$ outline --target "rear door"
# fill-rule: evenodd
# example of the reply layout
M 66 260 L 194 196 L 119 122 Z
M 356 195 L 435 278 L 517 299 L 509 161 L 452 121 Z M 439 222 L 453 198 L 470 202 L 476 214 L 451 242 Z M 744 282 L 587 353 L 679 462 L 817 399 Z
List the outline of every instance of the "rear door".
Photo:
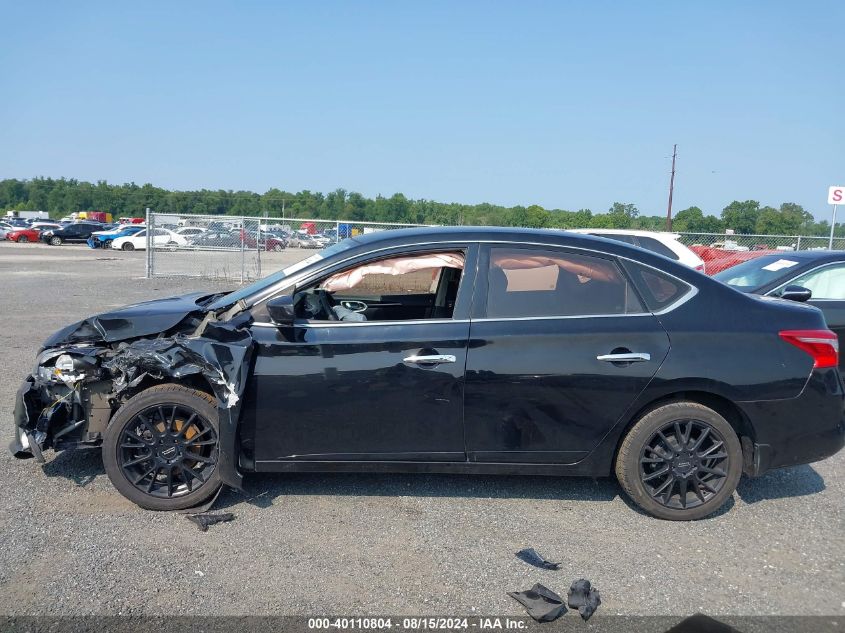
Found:
M 669 337 L 655 316 L 645 309 L 618 262 L 606 254 L 548 246 L 493 245 L 482 249 L 475 292 L 466 372 L 465 423 L 468 459 L 480 462 L 575 463 L 586 456 L 615 424 L 651 380 L 669 350 Z

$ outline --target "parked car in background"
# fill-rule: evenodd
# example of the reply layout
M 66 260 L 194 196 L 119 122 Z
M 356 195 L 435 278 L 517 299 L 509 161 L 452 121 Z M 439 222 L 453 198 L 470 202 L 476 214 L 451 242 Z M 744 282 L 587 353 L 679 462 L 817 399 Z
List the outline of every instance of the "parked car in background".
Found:
M 6 232 L 6 239 L 13 242 L 25 243 L 30 242 L 39 242 L 41 232 L 39 229 L 27 228 L 15 228 Z
M 194 238 L 207 232 L 209 230 L 201 227 L 185 226 L 186 227 L 181 227 L 174 231 L 177 233 L 190 240 Z
M 197 236 L 190 238 L 188 243 L 188 247 L 202 249 L 226 249 L 241 248 L 241 243 L 237 235 L 228 231 L 220 230 L 210 230 Z
M 112 249 L 128 251 L 139 250 L 145 250 L 147 245 L 147 236 L 148 230 L 145 228 L 136 233 L 114 239 L 111 245 Z M 188 239 L 167 229 L 155 228 L 152 231 L 152 243 L 154 248 L 183 246 L 188 244 Z
M 679 241 L 680 235 L 675 233 L 639 230 L 605 229 L 574 229 L 570 232 L 587 234 L 612 239 L 655 252 L 701 272 L 705 272 L 705 261 L 689 248 Z
M 731 498 L 743 471 L 754 477 L 775 468 L 819 461 L 844 447 L 843 396 L 836 340 L 817 308 L 744 294 L 663 256 L 616 241 L 557 231 L 471 227 L 425 228 L 387 231 L 354 237 L 233 293 L 197 293 L 116 309 L 66 326 L 44 342 L 34 370 L 17 394 L 12 453 L 43 460 L 43 451 L 100 445 L 106 473 L 119 492 L 142 507 L 159 510 L 189 509 L 214 497 L 223 483 L 241 488 L 245 473 L 337 471 L 616 476 L 626 494 L 643 510 L 662 519 L 693 520 L 715 513 Z
M 259 236 L 257 240 L 253 233 L 244 230 L 240 230 L 235 234 L 237 240 L 243 240 L 244 248 L 253 249 L 259 248 L 266 251 L 279 251 L 284 250 L 287 245 L 286 241 L 278 238 L 268 232 L 260 232 Z
M 752 250 L 748 248 L 741 250 L 734 248 L 725 248 L 721 245 L 701 246 L 703 245 L 694 245 L 689 248 L 698 255 L 705 263 L 706 268 L 705 272 L 709 275 L 713 275 L 737 265 L 766 255 L 775 254 L 782 254 L 785 252 L 778 250 L 764 250 L 760 249 Z
M 821 310 L 830 329 L 839 337 L 840 350 L 845 340 L 845 273 L 845 251 L 798 251 L 769 254 L 738 264 L 715 275 L 714 278 L 742 292 L 794 300 L 815 306 Z M 845 357 L 840 356 L 840 369 L 845 370 Z
M 58 229 L 54 229 L 41 232 L 40 236 L 40 240 L 54 246 L 60 245 L 64 243 L 82 243 L 86 242 L 93 232 L 101 230 L 105 227 L 101 223 L 81 222 L 75 222 Z
M 62 227 L 63 225 L 57 222 L 37 221 L 33 221 L 28 227 L 33 228 L 40 230 L 40 231 L 57 229 Z
M 321 249 L 325 247 L 325 243 L 323 241 L 316 239 L 314 235 L 306 233 L 296 232 L 289 237 L 288 244 L 292 248 L 315 249 Z
M 114 240 L 121 237 L 131 236 L 146 228 L 142 225 L 127 224 L 106 230 L 94 232 L 87 240 L 87 244 L 92 248 L 110 248 Z
M 4 221 L 0 221 L 0 240 L 5 240 L 7 232 L 16 228 Z

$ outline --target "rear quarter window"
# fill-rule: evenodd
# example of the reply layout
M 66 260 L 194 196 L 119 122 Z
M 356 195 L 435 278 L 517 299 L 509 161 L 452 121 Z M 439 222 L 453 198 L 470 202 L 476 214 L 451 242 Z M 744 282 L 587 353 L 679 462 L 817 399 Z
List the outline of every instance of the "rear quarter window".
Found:
M 637 289 L 640 293 L 648 309 L 654 312 L 665 309 L 683 298 L 686 294 L 692 291 L 692 286 L 659 270 L 628 260 L 623 260 L 622 263 L 630 275 Z

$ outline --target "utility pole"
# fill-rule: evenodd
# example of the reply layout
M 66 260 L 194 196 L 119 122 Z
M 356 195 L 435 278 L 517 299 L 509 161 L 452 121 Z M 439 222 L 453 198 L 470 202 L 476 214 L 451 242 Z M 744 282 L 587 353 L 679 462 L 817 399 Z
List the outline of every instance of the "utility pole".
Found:
M 672 206 L 675 170 L 677 151 L 677 144 L 673 145 L 672 165 L 669 189 L 668 205 L 666 223 L 666 231 L 672 231 Z

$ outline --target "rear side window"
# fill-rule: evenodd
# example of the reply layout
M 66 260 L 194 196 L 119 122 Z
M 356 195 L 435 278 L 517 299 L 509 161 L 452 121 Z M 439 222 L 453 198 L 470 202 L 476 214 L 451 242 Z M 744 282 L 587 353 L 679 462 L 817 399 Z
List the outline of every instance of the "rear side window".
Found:
M 640 247 L 677 261 L 679 260 L 679 256 L 662 242 L 654 238 L 646 236 L 636 236 Z
M 602 258 L 549 249 L 517 248 L 491 248 L 488 272 L 487 317 L 493 318 L 576 316 L 626 314 L 643 312 L 643 307 L 621 271 L 613 261 Z
M 627 269 L 644 300 L 649 310 L 654 311 L 662 310 L 679 300 L 691 290 L 691 286 L 678 279 L 652 268 L 644 266 L 632 261 L 627 260 L 622 263 Z

